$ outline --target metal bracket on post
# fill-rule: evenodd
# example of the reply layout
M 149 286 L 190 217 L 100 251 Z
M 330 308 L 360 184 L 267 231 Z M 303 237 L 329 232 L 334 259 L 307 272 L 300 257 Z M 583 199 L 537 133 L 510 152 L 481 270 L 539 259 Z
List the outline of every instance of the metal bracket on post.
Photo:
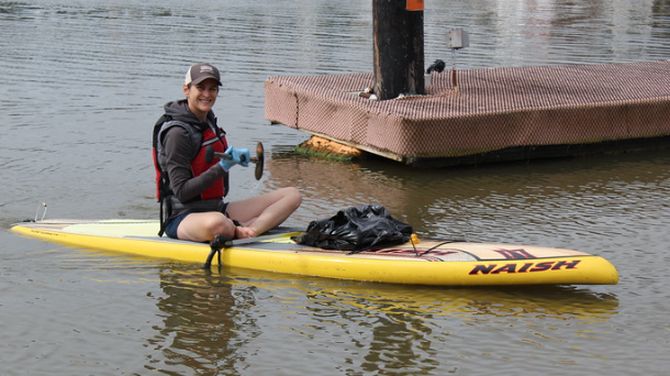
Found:
M 457 93 L 458 91 L 458 85 L 456 67 L 456 50 L 464 48 L 469 46 L 469 35 L 464 29 L 460 28 L 453 28 L 448 33 L 448 47 L 452 50 L 453 60 L 453 64 L 451 74 L 451 82 L 452 86 Z

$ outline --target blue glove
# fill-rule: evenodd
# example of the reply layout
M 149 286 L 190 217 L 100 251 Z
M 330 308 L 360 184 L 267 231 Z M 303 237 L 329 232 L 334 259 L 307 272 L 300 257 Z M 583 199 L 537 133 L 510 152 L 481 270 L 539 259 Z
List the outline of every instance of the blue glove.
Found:
M 250 160 L 250 151 L 246 148 L 235 148 L 231 146 L 224 152 L 232 158 L 228 159 L 220 158 L 219 164 L 226 172 L 230 170 L 234 165 L 239 164 L 247 168 Z
M 239 148 L 229 147 L 229 155 L 231 155 L 233 160 L 234 160 L 239 164 L 244 167 L 248 167 L 250 160 L 250 153 L 249 149 L 245 148 Z

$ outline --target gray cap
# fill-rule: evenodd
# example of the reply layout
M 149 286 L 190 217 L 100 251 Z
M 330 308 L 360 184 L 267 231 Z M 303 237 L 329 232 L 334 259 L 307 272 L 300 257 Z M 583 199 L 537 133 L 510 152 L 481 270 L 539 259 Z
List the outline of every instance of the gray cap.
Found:
M 184 85 L 197 84 L 207 79 L 212 79 L 216 80 L 219 86 L 221 86 L 220 74 L 218 69 L 211 64 L 203 63 L 199 63 L 191 66 L 186 73 L 185 78 Z

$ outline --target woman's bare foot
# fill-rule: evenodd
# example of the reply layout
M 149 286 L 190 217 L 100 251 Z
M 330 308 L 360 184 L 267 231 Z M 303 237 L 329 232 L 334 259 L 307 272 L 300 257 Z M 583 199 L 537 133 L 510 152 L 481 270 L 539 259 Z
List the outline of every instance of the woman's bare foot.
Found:
M 235 238 L 240 239 L 253 237 L 257 236 L 256 231 L 249 227 L 239 226 L 238 225 L 235 229 Z

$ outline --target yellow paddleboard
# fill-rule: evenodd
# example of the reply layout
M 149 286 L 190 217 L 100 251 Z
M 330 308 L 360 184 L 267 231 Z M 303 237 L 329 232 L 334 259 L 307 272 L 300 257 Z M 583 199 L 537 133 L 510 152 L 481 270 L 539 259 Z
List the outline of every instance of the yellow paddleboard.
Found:
M 515 285 L 617 284 L 618 274 L 614 266 L 604 258 L 575 250 L 512 244 L 456 242 L 445 239 L 422 240 L 415 244 L 410 243 L 354 254 L 299 245 L 291 240 L 296 231 L 248 239 L 222 251 L 222 263 L 226 266 L 290 274 L 352 280 L 405 284 L 452 286 Z M 159 225 L 155 220 L 46 220 L 42 221 L 18 223 L 11 227 L 12 231 L 30 237 L 71 246 L 203 264 L 211 251 L 208 244 L 176 240 L 157 236 Z

